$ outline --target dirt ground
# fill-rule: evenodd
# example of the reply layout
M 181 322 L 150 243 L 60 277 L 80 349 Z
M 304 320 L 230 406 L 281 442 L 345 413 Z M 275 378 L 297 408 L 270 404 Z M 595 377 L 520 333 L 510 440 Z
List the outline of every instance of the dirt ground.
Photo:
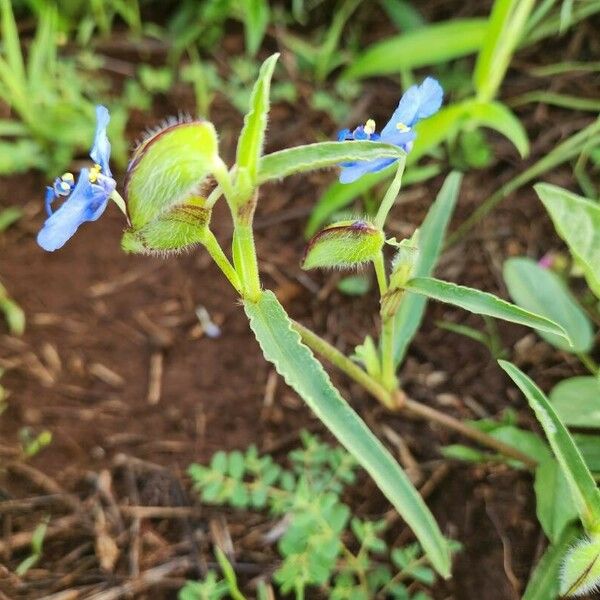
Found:
M 23 338 L 10 337 L 0 322 L 0 367 L 7 369 L 1 383 L 11 394 L 0 420 L 0 517 L 3 529 L 0 544 L 0 589 L 6 598 L 40 598 L 80 587 L 86 593 L 53 598 L 174 598 L 185 577 L 195 577 L 211 564 L 211 541 L 219 530 L 231 534 L 240 573 L 249 579 L 274 567 L 273 549 L 256 547 L 248 533 L 266 523 L 267 517 L 200 505 L 190 490 L 184 471 L 191 461 L 206 461 L 217 449 L 242 449 L 253 443 L 279 456 L 296 443 L 302 427 L 327 435 L 300 399 L 279 380 L 261 356 L 235 295 L 203 250 L 166 259 L 126 256 L 119 248 L 123 219 L 112 206 L 98 223 L 85 225 L 61 252 L 46 254 L 35 244 L 35 234 L 43 220 L 41 175 L 0 179 L 0 207 L 16 202 L 24 207 L 27 216 L 0 238 L 0 279 L 27 314 L 28 328 Z M 385 413 L 370 397 L 337 373 L 331 373 L 346 397 L 386 443 L 385 426 L 400 434 L 421 466 L 428 503 L 445 532 L 465 545 L 454 561 L 453 580 L 436 585 L 435 598 L 498 600 L 518 598 L 546 541 L 537 522 L 530 475 L 500 466 L 474 466 L 441 460 L 438 447 L 461 439 L 436 426 Z M 304 245 L 302 230 L 312 205 L 335 174 L 324 171 L 262 189 L 257 217 L 257 244 L 265 287 L 274 289 L 290 314 L 348 352 L 375 328 L 377 308 L 375 296 L 347 297 L 336 291 L 337 274 L 304 273 L 299 267 Z M 480 327 L 480 321 L 459 311 L 432 304 L 400 374 L 409 396 L 464 419 L 498 415 L 508 406 L 518 411 L 521 425 L 536 427 L 526 405 L 486 351 L 475 342 L 436 328 L 435 321 L 443 318 Z M 462 241 L 445 252 L 437 275 L 507 296 L 501 280 L 501 264 L 508 256 L 524 254 L 537 258 L 560 245 L 532 189 L 527 186 L 509 198 Z M 525 164 L 506 140 L 492 134 L 496 158 L 491 168 L 466 174 L 452 228 L 457 227 L 492 191 L 591 119 L 586 114 L 532 106 L 520 111 L 532 142 L 532 156 Z M 514 360 L 546 389 L 559 379 L 582 372 L 573 360 L 544 345 L 524 328 L 499 324 L 501 338 Z M 325 115 L 282 104 L 273 109 L 268 150 L 315 140 L 319 131 L 334 135 L 335 128 Z M 440 177 L 406 191 L 393 211 L 388 231 L 404 237 L 419 224 L 442 182 Z M 46 515 L 52 516 L 42 559 L 22 580 L 10 573 L 28 553 L 31 532 Z M 347 500 L 359 514 L 377 517 L 390 507 L 365 476 Z M 221 100 L 213 112 L 226 153 L 231 154 L 242 119 Z M 27 462 L 18 457 L 19 431 L 52 431 L 53 443 Z M 504 86 L 507 98 L 535 83 L 523 73 L 541 51 L 527 53 Z M 390 82 L 380 81 L 373 115 L 383 120 L 396 101 L 398 91 Z M 177 89 L 155 109 L 157 119 L 181 109 L 193 111 L 193 98 Z M 219 339 L 205 337 L 194 312 L 202 305 L 223 331 Z M 226 211 L 221 206 L 212 219 L 217 238 L 226 246 L 231 232 Z M 589 28 L 565 41 L 575 54 L 594 43 Z M 569 167 L 554 171 L 543 179 L 573 188 Z M 112 552 L 106 537 L 117 539 L 119 553 L 113 568 L 101 568 Z M 139 118 L 129 126 L 134 140 L 148 123 Z M 159 584 L 147 590 L 143 578 L 154 568 Z M 581 78 L 558 85 L 583 90 L 590 83 Z M 402 542 L 412 538 L 401 523 L 393 533 Z M 104 589 L 106 595 L 85 596 Z

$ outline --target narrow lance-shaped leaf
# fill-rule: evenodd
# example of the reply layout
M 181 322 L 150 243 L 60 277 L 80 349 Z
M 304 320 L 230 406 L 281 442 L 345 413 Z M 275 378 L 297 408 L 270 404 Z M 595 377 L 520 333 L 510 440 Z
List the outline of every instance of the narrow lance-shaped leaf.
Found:
M 279 54 L 277 53 L 269 57 L 262 65 L 251 96 L 249 111 L 244 119 L 244 125 L 238 142 L 236 158 L 237 171 L 246 172 L 252 185 L 256 182 L 257 170 L 258 163 L 262 152 L 270 103 L 269 99 L 271 79 Z
M 485 37 L 487 26 L 487 19 L 453 19 L 453 20 L 432 24 L 375 44 L 367 49 L 354 60 L 351 65 L 343 74 L 343 78 L 361 78 L 396 73 L 412 69 L 441 63 L 474 53 L 479 49 Z
M 267 181 L 279 179 L 297 173 L 338 166 L 342 163 L 362 160 L 367 161 L 383 158 L 397 159 L 405 154 L 403 150 L 396 146 L 380 142 L 364 141 L 346 141 L 342 142 L 332 141 L 300 146 L 268 154 L 262 157 L 259 164 L 258 183 L 261 184 Z
M 556 186 L 543 183 L 534 186 L 540 199 L 549 213 L 557 232 L 566 243 L 574 257 L 583 270 L 587 281 L 594 294 L 600 298 L 600 205 L 592 201 Z
M 462 176 L 459 172 L 452 172 L 446 179 L 435 200 L 429 209 L 419 231 L 419 256 L 414 272 L 419 277 L 428 276 L 432 274 L 440 254 L 448 225 L 458 197 Z M 416 333 L 422 320 L 427 300 L 422 296 L 414 294 L 407 294 L 402 300 L 400 307 L 395 317 L 394 359 L 397 366 L 402 361 L 408 346 Z
M 450 570 L 450 562 L 448 546 L 435 521 L 419 494 L 403 471 L 382 444 L 336 390 L 322 366 L 307 347 L 301 343 L 299 335 L 292 329 L 290 320 L 273 293 L 268 291 L 262 293 L 257 303 L 245 301 L 244 306 L 252 329 L 267 360 L 271 361 L 286 381 L 305 401 L 317 416 L 340 442 L 362 465 L 414 532 L 433 565 L 441 575 L 448 577 Z
M 551 320 L 526 310 L 497 297 L 492 294 L 471 288 L 432 278 L 423 277 L 412 279 L 405 285 L 405 289 L 428 297 L 443 302 L 457 306 L 475 314 L 484 315 L 505 320 L 560 335 L 568 339 L 567 334 L 561 326 Z
M 543 393 L 531 379 L 510 362 L 500 360 L 499 364 L 521 390 L 527 399 L 538 420 L 543 428 L 555 456 L 559 463 L 567 481 L 582 523 L 587 532 L 591 534 L 600 534 L 600 493 L 592 476 L 580 452 L 566 428 Z

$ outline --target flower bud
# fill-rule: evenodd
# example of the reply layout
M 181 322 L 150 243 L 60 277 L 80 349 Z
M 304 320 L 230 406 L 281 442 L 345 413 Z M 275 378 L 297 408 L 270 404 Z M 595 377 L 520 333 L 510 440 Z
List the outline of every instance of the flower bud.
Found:
M 419 257 L 418 238 L 418 231 L 417 229 L 411 238 L 405 239 L 398 243 L 394 242 L 398 249 L 392 263 L 392 271 L 390 277 L 390 283 L 388 291 L 382 298 L 381 305 L 381 313 L 384 318 L 391 318 L 398 310 L 404 294 L 404 286 L 413 275 Z
M 568 596 L 579 596 L 598 589 L 600 586 L 600 536 L 595 535 L 589 538 L 585 538 L 577 543 L 568 553 L 565 558 L 563 563 L 561 575 L 561 595 Z
M 123 235 L 122 246 L 128 252 L 143 252 L 179 250 L 191 244 L 202 242 L 210 221 L 210 209 L 206 207 L 204 198 L 207 179 L 220 159 L 218 155 L 218 140 L 213 125 L 207 120 L 171 124 L 144 141 L 135 152 L 128 168 L 125 186 L 126 203 L 131 226 Z
M 320 231 L 310 240 L 306 249 L 302 265 L 302 269 L 310 269 L 322 267 L 330 267 L 349 268 L 357 266 L 372 260 L 378 255 L 384 245 L 384 232 L 364 220 L 349 220 L 335 223 Z

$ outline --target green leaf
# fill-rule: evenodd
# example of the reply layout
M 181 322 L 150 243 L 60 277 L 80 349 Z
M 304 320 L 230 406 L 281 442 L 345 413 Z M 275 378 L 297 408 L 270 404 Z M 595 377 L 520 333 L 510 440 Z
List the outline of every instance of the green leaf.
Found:
M 348 268 L 355 267 L 375 259 L 380 253 L 385 241 L 384 232 L 364 220 L 353 220 L 334 223 L 317 233 L 308 243 L 302 265 L 302 269 L 325 268 L 331 267 Z
M 578 448 L 582 454 L 587 465 L 590 470 L 595 473 L 600 473 L 600 435 L 578 433 L 572 434 L 572 436 Z
M 583 458 L 574 441 L 554 410 L 550 402 L 532 380 L 515 366 L 509 362 L 500 360 L 499 364 L 507 373 L 524 394 L 545 432 L 554 454 L 569 485 L 573 499 L 584 527 L 588 533 L 600 533 L 600 493 L 590 472 L 585 463 Z
M 558 541 L 567 525 L 577 519 L 578 513 L 570 492 L 568 483 L 557 462 L 554 458 L 542 462 L 536 467 L 534 486 L 536 497 L 536 514 L 548 538 L 554 543 Z
M 561 326 L 566 332 L 573 345 L 571 345 L 562 337 L 543 331 L 539 331 L 540 336 L 549 343 L 562 350 L 574 353 L 588 352 L 593 344 L 593 331 L 591 322 L 561 279 L 556 274 L 549 270 L 541 267 L 534 261 L 528 258 L 521 257 L 508 259 L 503 267 L 503 277 L 510 295 L 518 306 L 550 319 Z
M 7 63 L 14 77 L 25 85 L 25 73 L 23 57 L 21 50 L 19 34 L 14 17 L 11 0 L 0 0 L 0 11 L 1 15 L 0 28 L 3 54 L 5 55 Z
M 13 335 L 21 336 L 25 331 L 26 319 L 25 314 L 21 307 L 13 300 L 9 297 L 5 288 L 0 283 L 0 313 L 3 313 L 8 325 L 9 332 Z
M 421 27 L 404 34 L 379 42 L 368 48 L 352 62 L 351 66 L 343 73 L 343 78 L 361 78 L 389 74 L 400 73 L 404 71 L 442 63 L 475 53 L 480 47 L 486 35 L 487 19 L 454 19 Z
M 507 70 L 514 52 L 521 38 L 528 17 L 536 0 L 496 0 L 491 13 L 484 43 L 478 56 L 473 76 L 473 81 L 478 97 L 486 100 L 491 99 L 495 96 Z
M 546 318 L 512 304 L 492 294 L 453 283 L 427 277 L 413 278 L 405 284 L 405 289 L 439 301 L 457 306 L 475 314 L 483 315 L 501 319 L 563 336 L 568 339 L 566 333 L 561 326 Z
M 414 532 L 425 550 L 433 566 L 446 578 L 450 572 L 450 559 L 447 543 L 427 507 L 403 471 L 377 438 L 335 389 L 323 368 L 308 348 L 301 343 L 299 335 L 292 329 L 290 320 L 272 292 L 263 292 L 258 302 L 245 301 L 244 306 L 252 329 L 267 360 L 273 363 L 277 370 L 291 387 L 298 393 L 332 433 L 367 471 Z
M 236 156 L 236 164 L 238 171 L 246 172 L 250 180 L 250 184 L 254 187 L 257 177 L 257 171 L 260 158 L 262 153 L 270 104 L 269 100 L 271 79 L 280 54 L 276 53 L 269 57 L 261 66 L 258 77 L 253 89 L 250 104 L 250 108 L 244 119 L 244 125 L 238 142 Z
M 14 206 L 10 206 L 0 210 L 0 233 L 6 230 L 12 225 L 21 219 L 24 215 L 24 211 L 20 207 Z
M 480 126 L 484 126 L 493 129 L 501 134 L 513 143 L 522 158 L 526 157 L 529 153 L 529 143 L 526 131 L 521 122 L 507 106 L 497 101 L 492 101 L 488 102 L 473 102 L 466 105 L 469 117 L 468 121 Z
M 590 428 L 600 428 L 600 379 L 590 376 L 580 376 L 567 379 L 560 382 L 552 389 L 549 396 L 553 407 L 564 424 L 569 427 Z
M 396 146 L 380 142 L 364 141 L 350 141 L 340 142 L 335 141 L 317 143 L 295 147 L 265 155 L 260 160 L 258 176 L 258 183 L 261 184 L 267 181 L 280 179 L 293 174 L 319 169 L 339 166 L 342 162 L 367 161 L 382 158 L 390 158 L 397 159 L 405 154 L 403 150 Z
M 588 284 L 596 296 L 600 298 L 600 204 L 567 191 L 557 186 L 541 183 L 533 187 L 549 213 L 557 232 L 566 243 L 574 257 L 583 270 Z
M 246 46 L 248 52 L 252 57 L 256 54 L 263 40 L 266 29 L 269 23 L 270 14 L 269 3 L 265 0 L 244 0 L 240 3 L 243 9 L 243 17 Z
M 448 225 L 455 207 L 463 175 L 457 172 L 452 172 L 447 177 L 434 202 L 431 206 L 419 230 L 419 257 L 414 272 L 417 277 L 430 276 L 433 272 L 440 254 Z M 395 318 L 394 356 L 396 365 L 401 363 L 409 345 L 421 324 L 427 301 L 425 297 L 414 294 L 408 294 L 403 299 Z
M 564 529 L 562 534 L 557 542 L 549 546 L 536 566 L 522 598 L 522 600 L 553 600 L 557 599 L 559 595 L 560 575 L 563 558 L 577 537 L 578 531 L 576 526 L 572 525 Z

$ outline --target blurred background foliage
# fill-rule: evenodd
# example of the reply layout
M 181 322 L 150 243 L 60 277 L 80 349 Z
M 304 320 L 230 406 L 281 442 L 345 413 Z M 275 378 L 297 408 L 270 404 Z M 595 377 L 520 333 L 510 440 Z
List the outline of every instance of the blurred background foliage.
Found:
M 447 92 L 447 108 L 422 132 L 412 161 L 435 151 L 443 141 L 451 145 L 453 167 L 486 167 L 494 154 L 479 126 L 491 127 L 510 137 L 523 157 L 528 151 L 527 134 L 507 106 L 494 101 L 515 50 L 548 37 L 562 34 L 575 24 L 600 11 L 600 1 L 590 0 L 584 3 L 554 0 L 513 2 L 505 0 L 495 2 L 490 16 L 482 5 L 479 16 L 428 22 L 416 3 L 405 0 L 295 0 L 275 2 L 264 0 L 185 0 L 178 2 L 143 0 L 0 0 L 2 44 L 0 51 L 0 174 L 19 173 L 35 167 L 52 176 L 69 165 L 73 157 L 84 154 L 93 126 L 93 106 L 100 101 L 111 105 L 111 136 L 116 164 L 124 166 L 126 159 L 125 127 L 131 110 L 149 111 L 155 96 L 169 92 L 175 84 L 192 87 L 198 115 L 209 117 L 214 96 L 220 95 L 240 111 L 247 105 L 249 91 L 258 71 L 260 48 L 283 50 L 285 71 L 273 87 L 274 100 L 308 103 L 313 109 L 327 113 L 337 126 L 352 125 L 354 105 L 373 77 L 386 76 L 405 88 L 416 79 L 415 69 L 427 69 L 441 80 Z M 546 94 L 541 88 L 537 96 L 520 98 L 520 102 L 574 103 L 578 99 Z M 598 110 L 598 101 L 591 99 L 583 109 Z M 437 169 L 414 174 L 417 179 L 437 173 Z M 240 46 L 225 33 L 239 32 Z M 354 198 L 359 194 L 348 190 L 345 194 Z

